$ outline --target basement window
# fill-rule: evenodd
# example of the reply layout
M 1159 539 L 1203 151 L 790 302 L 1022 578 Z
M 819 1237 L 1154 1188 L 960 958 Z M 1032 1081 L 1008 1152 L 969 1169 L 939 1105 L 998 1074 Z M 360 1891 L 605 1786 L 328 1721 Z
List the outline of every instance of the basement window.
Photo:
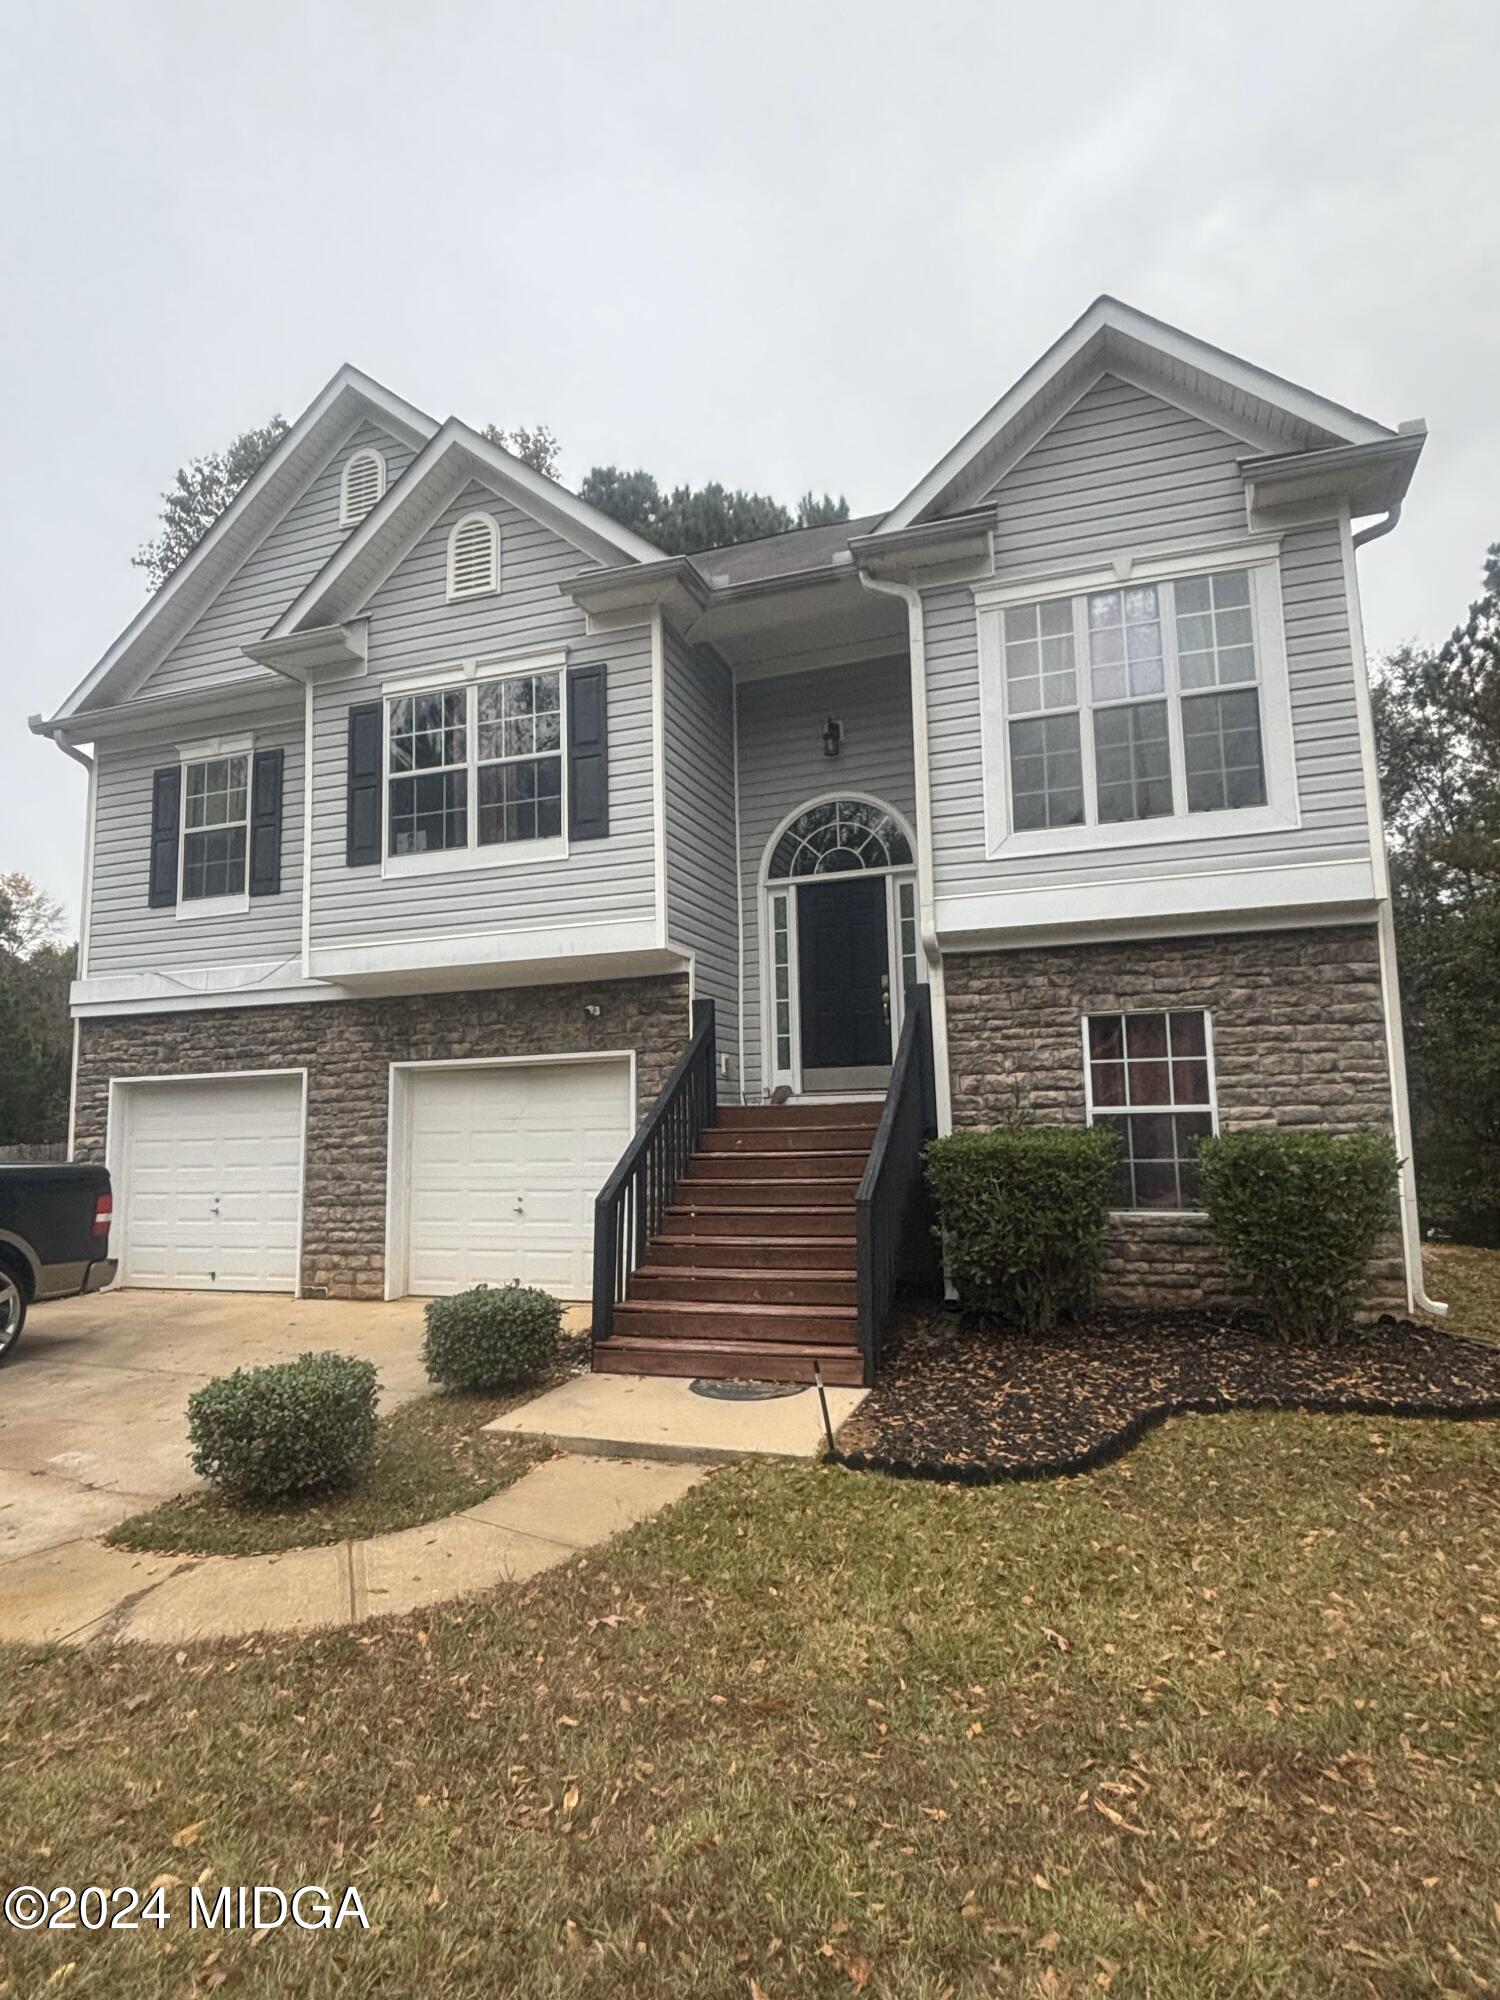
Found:
M 1088 1124 L 1113 1127 L 1121 1146 L 1114 1205 L 1121 1210 L 1192 1210 L 1200 1206 L 1197 1150 L 1201 1139 L 1215 1132 L 1217 1120 L 1210 1016 L 1200 1009 L 1091 1015 L 1083 1023 Z

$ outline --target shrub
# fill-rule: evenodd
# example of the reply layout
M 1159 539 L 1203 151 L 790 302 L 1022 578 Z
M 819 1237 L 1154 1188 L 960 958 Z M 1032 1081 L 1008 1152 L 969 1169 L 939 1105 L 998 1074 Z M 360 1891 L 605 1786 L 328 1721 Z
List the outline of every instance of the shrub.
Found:
M 1394 1223 L 1398 1158 L 1390 1137 L 1372 1130 L 1342 1135 L 1318 1132 L 1241 1132 L 1203 1140 L 1199 1151 L 1203 1197 L 1216 1243 L 1234 1273 L 1249 1283 L 1275 1330 L 1290 1337 L 1329 1338 L 1343 1330 L 1356 1306 L 1379 1236 Z
M 424 1362 L 429 1379 L 451 1389 L 479 1393 L 521 1388 L 538 1380 L 555 1360 L 561 1330 L 562 1304 L 547 1292 L 513 1283 L 498 1289 L 482 1287 L 431 1301 L 426 1309 Z
M 370 1461 L 375 1446 L 377 1374 L 372 1362 L 331 1352 L 305 1353 L 293 1361 L 234 1372 L 207 1383 L 190 1396 L 187 1409 L 193 1468 L 235 1502 L 265 1502 L 353 1485 Z
M 1062 1312 L 1079 1313 L 1092 1301 L 1101 1256 L 1118 1150 L 1117 1135 L 1105 1129 L 1012 1128 L 959 1133 L 932 1143 L 926 1151 L 927 1177 L 939 1210 L 939 1228 L 965 1316 L 1034 1332 L 1051 1330 Z

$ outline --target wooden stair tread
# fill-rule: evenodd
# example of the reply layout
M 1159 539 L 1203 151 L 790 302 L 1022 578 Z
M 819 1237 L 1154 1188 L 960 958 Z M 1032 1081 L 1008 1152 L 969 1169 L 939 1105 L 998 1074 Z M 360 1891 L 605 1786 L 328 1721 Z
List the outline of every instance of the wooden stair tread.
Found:
M 749 1362 L 761 1357 L 791 1356 L 822 1361 L 826 1360 L 826 1350 L 817 1344 L 792 1341 L 742 1341 L 711 1336 L 695 1336 L 681 1341 L 668 1335 L 613 1333 L 608 1339 L 596 1344 L 596 1350 L 619 1352 L 645 1350 L 670 1354 L 685 1349 L 740 1356 Z
M 733 1248 L 753 1244 L 781 1249 L 811 1247 L 825 1248 L 846 1244 L 853 1249 L 857 1240 L 854 1235 L 807 1238 L 788 1236 L 755 1237 L 744 1235 L 717 1236 L 704 1234 L 683 1235 L 672 1239 L 677 1247 L 699 1246 L 721 1248 Z M 693 1214 L 710 1222 L 714 1216 L 730 1211 L 716 1210 L 693 1210 Z
M 715 1266 L 697 1271 L 692 1267 L 654 1265 L 649 1262 L 638 1267 L 631 1277 L 667 1277 L 678 1280 L 698 1275 L 715 1280 L 743 1280 L 757 1282 L 772 1278 L 779 1282 L 811 1281 L 820 1283 L 854 1278 L 857 1274 L 852 1263 L 847 1269 L 782 1267 L 769 1271 L 764 1268 L 739 1268 L 728 1266 Z M 731 1245 L 743 1245 L 747 1238 L 724 1239 Z M 779 1243 L 785 1243 L 790 1239 L 773 1239 Z M 831 1239 L 816 1239 L 825 1243 Z
M 698 1216 L 709 1212 L 717 1216 L 740 1215 L 784 1215 L 786 1210 L 753 1203 L 719 1204 L 710 1211 L 696 1204 L 674 1203 L 664 1211 L 667 1216 Z M 837 1203 L 809 1203 L 803 1205 L 799 1213 L 827 1215 L 847 1213 L 853 1205 L 849 1202 Z
M 738 1302 L 665 1300 L 627 1300 L 615 1307 L 617 1322 L 621 1314 L 636 1313 L 682 1317 L 702 1315 L 743 1319 L 750 1316 L 758 1318 L 808 1317 L 820 1320 L 852 1322 L 856 1316 L 854 1308 L 840 1305 L 803 1305 L 784 1303 L 761 1303 L 745 1304 Z

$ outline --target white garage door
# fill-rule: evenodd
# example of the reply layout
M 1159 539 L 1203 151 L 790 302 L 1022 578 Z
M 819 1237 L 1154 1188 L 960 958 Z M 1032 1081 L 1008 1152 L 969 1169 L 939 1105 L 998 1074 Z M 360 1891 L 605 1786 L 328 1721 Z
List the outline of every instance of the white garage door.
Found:
M 586 1061 L 406 1071 L 407 1291 L 420 1295 L 446 1294 L 477 1284 L 528 1283 L 573 1300 L 590 1295 L 593 1203 L 633 1131 L 629 1064 L 620 1060 Z
M 116 1091 L 116 1115 L 123 1121 L 116 1177 L 116 1201 L 121 1231 L 122 1283 L 145 1287 L 285 1292 L 296 1290 L 302 1150 L 302 1088 L 300 1076 L 276 1076 L 131 1085 Z

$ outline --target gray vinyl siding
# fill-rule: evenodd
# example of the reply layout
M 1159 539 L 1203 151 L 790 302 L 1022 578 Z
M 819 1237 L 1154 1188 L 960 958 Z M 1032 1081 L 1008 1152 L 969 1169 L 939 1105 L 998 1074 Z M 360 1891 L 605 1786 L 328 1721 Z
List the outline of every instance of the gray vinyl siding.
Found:
M 902 814 L 910 826 L 916 816 L 908 660 L 903 656 L 740 683 L 738 691 L 739 822 L 743 920 L 743 1051 L 746 1097 L 753 1102 L 766 1088 L 762 1045 L 761 940 L 761 872 L 767 845 L 780 823 L 808 802 L 842 793 L 870 796 Z M 830 715 L 845 725 L 841 755 L 834 761 L 824 756 L 822 734 Z
M 472 486 L 416 544 L 371 600 L 368 671 L 319 685 L 315 699 L 312 949 L 406 941 L 471 932 L 501 932 L 649 919 L 655 912 L 655 886 L 650 635 L 647 627 L 585 637 L 583 614 L 557 586 L 590 564 L 580 552 L 494 494 Z M 570 665 L 607 661 L 610 831 L 605 839 L 575 843 L 566 858 L 387 878 L 374 866 L 346 867 L 347 716 L 351 705 L 377 699 L 385 682 L 430 668 L 473 657 L 565 649 Z M 446 596 L 448 534 L 459 518 L 481 507 L 495 515 L 501 531 L 501 589 L 497 595 L 449 603 Z
M 713 653 L 686 645 L 668 626 L 665 633 L 663 694 L 665 857 L 668 940 L 695 953 L 694 996 L 714 1000 L 719 1051 L 733 1058 L 733 1070 L 723 1087 L 727 1096 L 739 1094 L 739 954 L 735 835 L 734 694 L 730 671 Z
M 1081 885 L 1140 876 L 1157 866 L 1181 873 L 1301 862 L 1337 863 L 1368 856 L 1368 825 L 1360 751 L 1357 697 L 1339 523 L 1333 520 L 1288 530 L 1282 537 L 1281 577 L 1300 827 L 1248 836 L 1215 836 L 1205 815 L 1203 833 L 1167 845 L 986 857 L 976 613 L 968 587 L 930 591 L 924 597 L 935 887 L 939 900 L 1018 886 Z M 1239 441 L 1123 383 L 1105 379 L 1077 404 L 997 487 L 996 571 L 1004 575 L 1245 530 L 1244 490 L 1234 461 L 1247 450 Z
M 1237 462 L 1251 447 L 1168 403 L 1112 377 L 1104 377 L 1071 408 L 993 490 L 997 572 L 1066 566 L 1073 558 L 1135 550 L 1221 532 L 1242 533 L 1245 528 L 1244 489 Z
M 354 433 L 150 676 L 144 689 L 155 695 L 233 679 L 270 681 L 270 674 L 243 656 L 244 644 L 263 637 L 333 554 L 350 531 L 340 525 L 340 485 L 344 466 L 355 451 L 373 444 L 385 456 L 388 486 L 407 468 L 413 451 L 370 421 Z
M 175 761 L 175 746 L 156 742 L 128 747 L 102 744 L 97 749 L 96 809 L 87 976 L 231 965 L 244 962 L 300 964 L 304 732 L 300 699 L 295 713 L 284 709 L 272 720 L 262 710 L 229 711 L 215 721 L 224 733 L 252 730 L 256 750 L 280 747 L 284 751 L 281 889 L 277 896 L 252 898 L 244 914 L 180 919 L 174 908 L 150 908 L 148 898 L 153 772 Z

